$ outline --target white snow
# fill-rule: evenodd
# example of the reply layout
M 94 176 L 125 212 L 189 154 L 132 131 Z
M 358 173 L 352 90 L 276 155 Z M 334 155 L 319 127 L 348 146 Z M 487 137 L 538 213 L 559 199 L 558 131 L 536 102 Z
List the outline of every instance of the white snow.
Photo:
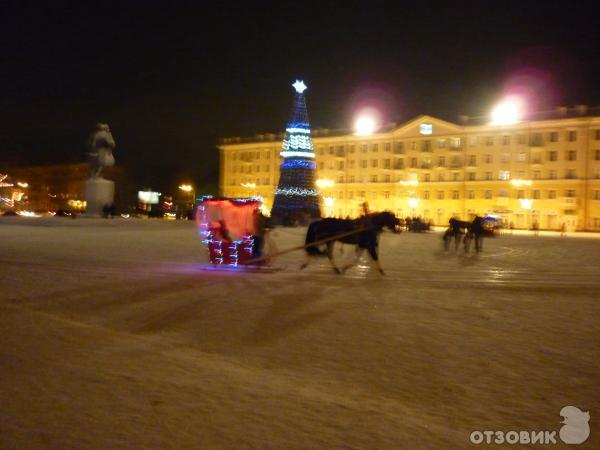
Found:
M 442 251 L 440 234 L 384 233 L 381 239 L 381 262 L 388 275 L 383 277 L 364 263 L 342 275 L 335 275 L 324 259 L 300 272 L 302 252 L 287 253 L 273 263 L 285 269 L 275 273 L 224 273 L 199 270 L 208 261 L 191 222 L 170 221 L 1 218 L 0 271 L 0 447 L 12 449 L 94 449 L 395 448 L 467 448 L 472 430 L 556 430 L 558 435 L 561 408 L 569 404 L 590 412 L 592 433 L 584 448 L 600 448 L 600 436 L 594 424 L 600 416 L 599 321 L 600 239 L 509 234 L 484 241 L 484 253 L 476 255 Z M 303 228 L 276 230 L 276 245 L 282 250 L 303 243 Z M 353 258 L 351 248 L 335 251 L 340 264 Z

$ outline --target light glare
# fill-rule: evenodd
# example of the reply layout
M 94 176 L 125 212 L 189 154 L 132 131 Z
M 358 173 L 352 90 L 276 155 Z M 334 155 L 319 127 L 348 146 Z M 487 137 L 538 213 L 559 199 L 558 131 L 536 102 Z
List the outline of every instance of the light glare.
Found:
M 523 106 L 521 101 L 517 98 L 509 97 L 495 106 L 491 113 L 491 125 L 508 125 L 517 123 L 521 120 Z
M 375 120 L 371 117 L 367 116 L 360 116 L 355 122 L 355 131 L 357 135 L 369 135 L 374 133 L 376 128 L 376 124 Z

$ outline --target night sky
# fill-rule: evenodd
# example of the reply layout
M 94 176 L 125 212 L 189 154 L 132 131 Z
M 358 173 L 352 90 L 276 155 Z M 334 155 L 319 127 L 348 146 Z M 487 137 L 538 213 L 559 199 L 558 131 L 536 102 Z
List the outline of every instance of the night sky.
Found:
M 1 2 L 1 29 L 0 162 L 30 164 L 85 161 L 84 141 L 97 121 L 108 122 L 117 143 L 116 162 L 124 167 L 132 185 L 173 192 L 179 182 L 190 181 L 198 185 L 218 181 L 217 137 L 284 131 L 294 94 L 290 84 L 299 77 L 308 83 L 307 102 L 313 128 L 348 128 L 357 109 L 366 105 L 378 107 L 385 122 L 400 122 L 424 113 L 455 121 L 459 114 L 482 115 L 515 83 L 529 92 L 533 110 L 581 103 L 600 106 L 600 65 L 598 10 L 592 1 L 483 1 L 473 2 L 349 2 L 204 2 L 200 1 L 44 2 Z

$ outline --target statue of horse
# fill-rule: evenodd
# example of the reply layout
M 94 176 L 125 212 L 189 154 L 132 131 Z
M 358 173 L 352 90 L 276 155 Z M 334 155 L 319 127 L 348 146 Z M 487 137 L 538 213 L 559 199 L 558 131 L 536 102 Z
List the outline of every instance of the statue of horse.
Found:
M 88 143 L 88 153 L 90 157 L 90 178 L 100 178 L 104 167 L 113 166 L 115 162 L 112 152 L 116 145 L 108 125 L 103 123 L 98 123 L 90 135 Z
M 385 211 L 383 212 L 366 214 L 357 219 L 346 219 L 326 218 L 311 223 L 308 228 L 305 242 L 307 258 L 301 269 L 305 268 L 313 256 L 327 256 L 335 272 L 341 273 L 355 264 L 363 251 L 367 250 L 379 272 L 383 275 L 385 274 L 379 262 L 378 253 L 378 237 L 385 227 L 394 232 L 399 232 L 399 221 L 392 212 Z M 337 267 L 333 258 L 333 249 L 335 241 L 357 246 L 355 263 L 345 266 L 342 271 Z

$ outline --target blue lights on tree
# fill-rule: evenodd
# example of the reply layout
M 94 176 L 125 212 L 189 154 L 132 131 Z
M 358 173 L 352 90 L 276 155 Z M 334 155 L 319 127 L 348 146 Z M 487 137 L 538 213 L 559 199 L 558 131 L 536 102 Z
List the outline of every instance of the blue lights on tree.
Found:
M 319 193 L 315 186 L 315 171 L 316 167 L 310 128 L 305 100 L 304 92 L 307 88 L 303 81 L 297 79 L 293 86 L 296 92 L 291 118 L 287 126 L 280 154 L 284 159 L 280 167 L 280 177 L 271 214 L 275 223 L 290 224 L 295 222 L 304 223 L 311 218 L 320 217 L 319 198 Z

